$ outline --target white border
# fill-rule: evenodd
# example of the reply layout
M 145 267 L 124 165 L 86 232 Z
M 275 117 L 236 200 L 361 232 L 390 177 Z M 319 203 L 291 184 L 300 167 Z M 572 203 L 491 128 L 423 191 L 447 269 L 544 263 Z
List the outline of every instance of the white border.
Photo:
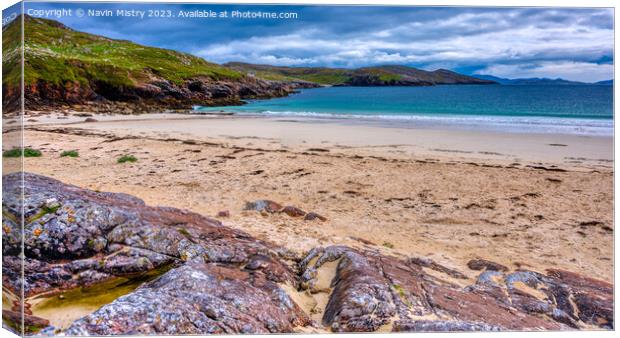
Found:
M 592 0 L 588 1 L 576 0 L 498 0 L 494 1 L 486 0 L 386 0 L 287 0 L 224 0 L 214 1 L 152 0 L 148 1 L 126 0 L 109 0 L 107 1 L 73 1 L 77 2 L 134 2 L 189 3 L 245 4 L 302 4 L 333 5 L 337 4 L 348 5 L 373 5 L 377 6 L 396 5 L 431 6 L 462 6 L 485 7 L 610 7 L 615 8 L 615 2 L 611 0 Z M 547 338 L 560 337 L 564 338 L 585 337 L 611 337 L 616 336 L 614 331 L 572 331 L 552 332 L 545 331 L 541 332 L 507 332 L 495 333 L 477 332 L 455 333 L 368 333 L 368 338 L 389 338 L 400 337 L 425 338 L 450 337 L 454 336 L 463 337 L 475 337 L 484 335 L 488 337 L 543 337 Z M 295 338 L 301 337 L 308 338 L 316 337 L 316 334 L 279 334 L 278 337 Z M 614 117 L 617 112 L 617 106 L 615 100 L 618 96 L 619 90 L 616 82 L 614 86 Z M 619 199 L 615 193 L 614 198 L 614 229 L 617 222 L 617 214 L 616 209 Z M 2 10 L 18 2 L 13 0 L 1 0 Z M 619 151 L 615 129 L 614 132 L 614 159 L 618 157 Z M 16 336 L 1 328 L 0 337 Z M 25 2 L 74 2 L 72 1 L 49 1 L 27 0 Z M 337 335 L 349 338 L 360 335 L 348 333 Z M 614 80 L 618 79 L 618 67 L 614 67 Z M 619 184 L 614 178 L 614 192 L 618 191 Z M 244 335 L 243 337 L 255 338 L 264 337 L 260 335 Z M 614 262 L 618 262 L 618 253 L 614 250 Z M 187 336 L 146 336 L 151 337 L 189 337 Z M 618 289 L 614 287 L 615 299 L 618 299 Z M 617 237 L 614 232 L 614 249 L 617 243 Z M 616 162 L 614 161 L 614 173 L 616 169 Z M 614 38 L 614 45 L 617 46 L 617 42 Z M 614 60 L 616 54 L 614 46 Z M 207 336 L 195 336 L 199 337 L 209 337 Z

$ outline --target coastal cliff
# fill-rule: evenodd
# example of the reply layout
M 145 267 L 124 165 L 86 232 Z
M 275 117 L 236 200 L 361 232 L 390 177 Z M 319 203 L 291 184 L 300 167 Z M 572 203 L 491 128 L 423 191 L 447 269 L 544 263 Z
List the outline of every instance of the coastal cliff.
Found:
M 231 105 L 242 104 L 244 99 L 269 98 L 284 96 L 294 92 L 296 88 L 315 86 L 309 83 L 268 81 L 209 62 L 201 58 L 175 51 L 138 45 L 129 41 L 117 40 L 73 30 L 56 21 L 24 16 L 25 41 L 24 50 L 24 93 L 26 109 L 41 110 L 46 108 L 79 105 L 87 105 L 95 110 L 102 108 L 107 112 L 146 112 L 163 108 L 187 109 L 195 105 Z M 20 21 L 16 20 L 3 28 L 3 93 L 5 110 L 18 107 L 20 94 Z M 113 103 L 126 103 L 120 106 Z

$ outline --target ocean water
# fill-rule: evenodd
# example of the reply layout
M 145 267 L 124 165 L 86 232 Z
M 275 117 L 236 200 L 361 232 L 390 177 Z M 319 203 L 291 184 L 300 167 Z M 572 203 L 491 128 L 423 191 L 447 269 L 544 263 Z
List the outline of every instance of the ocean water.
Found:
M 287 97 L 265 100 L 253 100 L 242 106 L 210 107 L 195 107 L 196 113 L 225 111 L 240 114 L 296 117 L 339 121 L 347 123 L 379 124 L 393 127 L 478 129 L 508 132 L 562 133 L 608 136 L 613 135 L 613 86 L 533 86 L 481 85 L 446 85 L 429 87 L 331 87 L 302 90 L 298 93 Z

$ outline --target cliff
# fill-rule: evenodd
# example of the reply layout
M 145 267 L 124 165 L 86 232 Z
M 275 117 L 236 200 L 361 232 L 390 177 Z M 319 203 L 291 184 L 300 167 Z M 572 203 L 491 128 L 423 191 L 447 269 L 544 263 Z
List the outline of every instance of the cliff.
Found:
M 96 107 L 106 103 L 122 102 L 131 103 L 134 110 L 148 110 L 152 108 L 189 108 L 193 105 L 220 105 L 241 104 L 243 99 L 280 97 L 291 93 L 298 85 L 293 82 L 284 83 L 259 79 L 188 54 L 166 49 L 143 46 L 129 41 L 117 40 L 73 30 L 56 21 L 25 16 L 24 75 L 26 108 L 35 110 L 50 106 L 77 105 L 87 104 Z M 20 21 L 16 20 L 3 28 L 3 94 L 6 108 L 18 105 L 19 96 L 20 66 L 19 33 Z

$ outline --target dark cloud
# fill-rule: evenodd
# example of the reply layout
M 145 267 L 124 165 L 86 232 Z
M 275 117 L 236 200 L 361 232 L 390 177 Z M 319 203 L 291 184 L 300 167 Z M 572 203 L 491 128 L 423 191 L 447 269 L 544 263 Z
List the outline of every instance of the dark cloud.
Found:
M 26 3 L 28 8 L 139 9 L 171 9 L 175 14 L 180 10 L 209 9 L 218 12 L 226 10 L 285 12 L 296 12 L 299 18 L 290 20 L 266 19 L 173 19 L 151 18 L 140 19 L 116 17 L 98 18 L 65 17 L 60 20 L 72 28 L 115 38 L 131 40 L 139 43 L 190 52 L 215 62 L 239 61 L 298 66 L 321 66 L 354 67 L 369 65 L 397 63 L 424 68 L 449 68 L 469 73 L 501 72 L 504 76 L 519 77 L 523 71 L 539 73 L 551 77 L 569 77 L 576 80 L 613 78 L 613 9 L 569 8 L 505 8 L 358 6 L 290 6 L 143 4 L 100 4 Z M 581 72 L 570 67 L 581 67 Z

